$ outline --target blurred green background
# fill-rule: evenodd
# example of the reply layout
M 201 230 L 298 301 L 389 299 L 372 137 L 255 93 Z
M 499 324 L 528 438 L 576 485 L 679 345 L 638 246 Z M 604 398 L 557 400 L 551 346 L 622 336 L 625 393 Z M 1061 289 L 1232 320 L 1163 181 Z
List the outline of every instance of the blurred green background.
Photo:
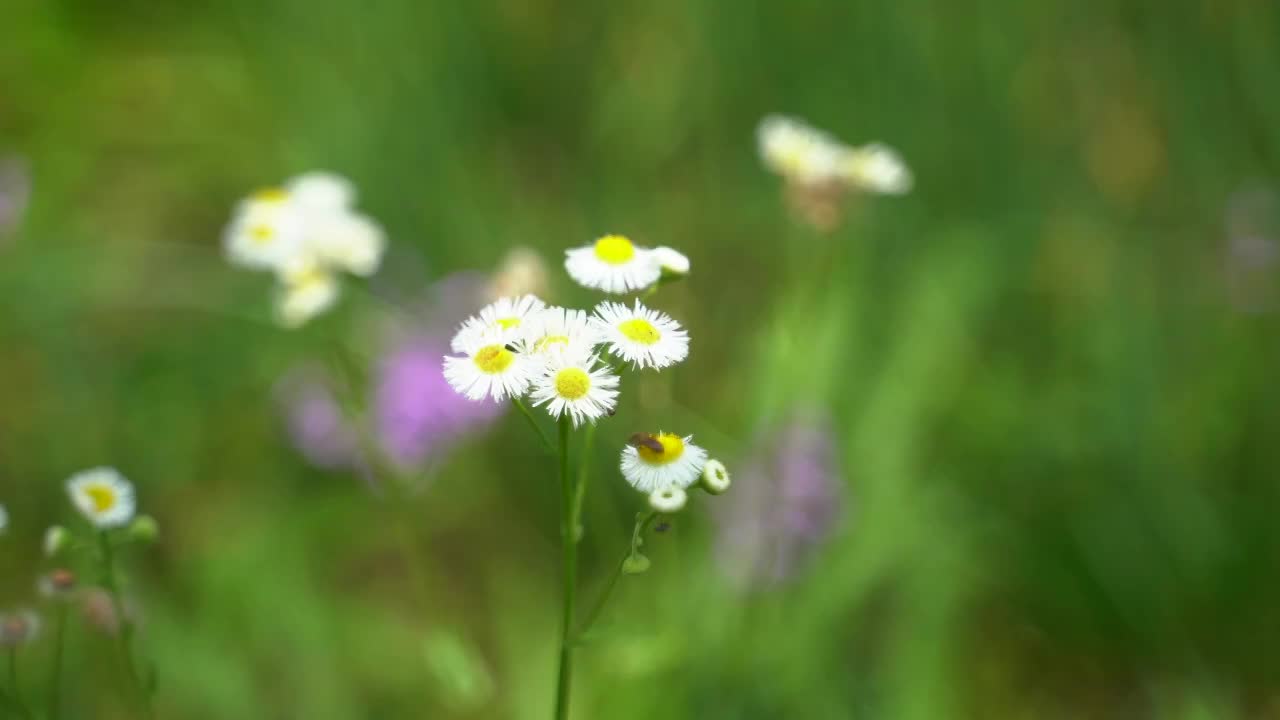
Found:
M 389 501 L 352 474 L 311 469 L 290 445 L 272 392 L 281 377 L 337 341 L 373 358 L 372 326 L 408 310 L 352 286 L 338 311 L 295 333 L 271 325 L 269 280 L 225 264 L 218 237 L 238 197 L 313 167 L 347 174 L 393 243 L 383 275 L 409 291 L 460 269 L 491 271 L 512 245 L 534 247 L 550 266 L 549 300 L 588 307 L 599 298 L 569 284 L 561 253 L 610 230 L 686 251 L 694 273 L 653 301 L 691 330 L 690 361 L 640 380 L 599 434 L 583 549 L 582 590 L 590 598 L 624 548 L 637 497 L 611 469 L 628 433 L 659 427 L 692 433 L 739 478 L 728 496 L 700 499 L 646 546 L 654 569 L 624 582 L 595 639 L 580 652 L 575 718 L 1280 718 L 1280 409 L 1275 198 L 1280 151 L 1280 6 L 1265 0 L 1015 2 L 675 0 L 552 2 L 0 0 L 0 153 L 28 168 L 31 203 L 0 246 L 0 496 L 13 518 L 0 544 L 0 608 L 31 604 L 44 527 L 73 520 L 61 482 L 79 468 L 112 463 L 137 483 L 142 509 L 160 519 L 162 542 L 129 554 L 130 588 L 141 612 L 140 652 L 158 667 L 161 718 L 544 718 L 550 716 L 558 600 L 555 469 L 514 414 L 450 454 L 421 494 Z M 759 165 L 753 128 L 767 112 L 795 113 L 855 144 L 879 139 L 899 149 L 917 177 L 906 198 L 850 197 L 842 226 L 824 235 L 789 216 L 778 181 Z M 835 458 L 808 460 L 829 483 L 830 526 L 799 539 L 754 516 L 786 500 L 740 501 L 795 479 L 767 459 L 788 450 L 788 422 L 825 416 Z M 86 624 L 72 624 L 66 717 L 131 717 L 111 647 Z M 784 573 L 744 579 L 725 568 L 741 543 L 761 553 L 795 552 Z M 25 651 L 31 693 L 40 691 L 48 641 Z

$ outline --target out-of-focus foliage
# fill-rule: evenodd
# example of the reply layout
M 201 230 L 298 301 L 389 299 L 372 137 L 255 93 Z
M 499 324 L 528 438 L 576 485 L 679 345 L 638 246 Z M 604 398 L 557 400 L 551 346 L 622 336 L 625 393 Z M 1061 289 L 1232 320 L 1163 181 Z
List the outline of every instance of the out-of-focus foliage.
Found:
M 653 0 L 602 3 L 288 0 L 185 3 L 5 0 L 0 15 L 0 375 L 0 499 L 12 517 L 0 544 L 0 607 L 31 603 L 44 527 L 72 520 L 61 482 L 79 468 L 113 463 L 136 481 L 142 510 L 160 519 L 160 543 L 130 556 L 142 652 L 157 667 L 159 715 L 172 718 L 365 717 L 543 718 L 550 714 L 557 601 L 557 499 L 552 465 L 514 414 L 437 464 L 421 493 L 374 492 L 361 474 L 310 469 L 291 447 L 272 392 L 290 370 L 343 352 L 372 365 L 382 325 L 414 321 L 420 289 L 458 269 L 492 270 L 512 245 L 532 246 L 553 266 L 548 300 L 588 307 L 597 300 L 558 271 L 563 250 L 611 230 L 687 252 L 694 272 L 653 300 L 691 330 L 692 356 L 680 368 L 624 386 L 622 410 L 599 430 L 583 554 L 588 597 L 625 549 L 638 499 L 615 474 L 616 453 L 630 432 L 660 427 L 694 433 L 739 479 L 727 497 L 703 498 L 645 546 L 653 569 L 624 583 L 579 661 L 576 718 L 1234 718 L 1280 713 L 1280 523 L 1280 327 L 1277 323 L 1280 166 L 1280 7 L 1263 1 L 942 2 Z M 382 273 L 304 331 L 284 332 L 270 323 L 269 279 L 228 268 L 217 243 L 233 202 L 251 189 L 315 167 L 349 175 L 393 244 Z M 835 231 L 819 234 L 790 216 L 780 186 L 755 157 L 754 124 L 769 112 L 795 113 L 855 144 L 880 139 L 901 150 L 917 180 L 906 198 L 854 197 Z M 72 623 L 66 717 L 130 716 L 111 645 L 83 623 Z M 831 434 L 820 493 L 786 485 L 814 468 L 784 455 L 795 424 L 820 418 Z M 834 513 L 798 545 L 776 508 L 829 492 Z M 734 571 L 732 533 L 747 533 L 767 572 Z M 25 654 L 28 682 L 39 688 L 48 643 Z

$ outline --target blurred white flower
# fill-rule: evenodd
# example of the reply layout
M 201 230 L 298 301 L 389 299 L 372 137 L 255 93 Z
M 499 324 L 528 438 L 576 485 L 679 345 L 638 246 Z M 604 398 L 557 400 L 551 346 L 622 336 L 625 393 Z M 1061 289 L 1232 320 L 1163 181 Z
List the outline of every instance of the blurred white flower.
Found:
M 545 294 L 548 288 L 548 272 L 546 264 L 538 253 L 530 248 L 518 246 L 508 251 L 491 278 L 488 289 L 488 297 L 493 298 L 531 294 L 536 295 Z
M 693 484 L 699 478 L 707 458 L 706 451 L 691 442 L 692 436 L 682 438 L 674 433 L 646 434 L 624 447 L 621 458 L 620 469 L 626 481 L 637 490 L 648 493 L 663 488 L 671 487 L 683 489 Z
M 42 547 L 45 556 L 50 558 L 54 557 L 67 547 L 71 540 L 70 534 L 64 527 L 55 525 L 48 528 L 45 533 L 43 538 Z
M 311 171 L 295 177 L 286 184 L 287 190 L 298 204 L 309 211 L 325 213 L 348 211 L 355 201 L 354 187 L 350 181 L 336 174 L 323 171 Z
M 897 195 L 904 194 L 910 191 L 913 185 L 913 176 L 897 152 L 888 146 L 878 143 L 873 143 L 862 147 L 850 150 L 845 154 L 840 167 L 841 177 L 851 186 L 872 192 Z
M 762 120 L 757 131 L 759 150 L 766 167 L 793 183 L 805 187 L 844 186 L 859 190 L 888 194 L 903 194 L 911 189 L 913 182 L 911 173 L 897 152 L 882 143 L 872 143 L 861 147 L 851 148 L 827 133 L 817 129 L 794 117 L 771 115 Z
M 606 368 L 594 367 L 599 359 L 573 346 L 549 351 L 544 373 L 535 380 L 531 394 L 531 400 L 536 407 L 546 404 L 549 414 L 557 418 L 568 413 L 575 427 L 587 420 L 593 421 L 608 413 L 615 407 L 618 394 L 619 377 Z
M 349 180 L 330 173 L 312 172 L 292 178 L 284 186 L 260 191 L 239 203 L 224 234 L 224 247 L 230 262 L 249 268 L 274 271 L 281 282 L 277 302 L 277 317 L 286 327 L 296 327 L 331 307 L 337 299 L 340 290 L 337 273 L 345 272 L 362 277 L 372 275 L 379 267 L 386 248 L 385 234 L 377 223 L 354 210 L 355 192 Z
M 43 575 L 37 581 L 37 592 L 44 598 L 56 600 L 64 600 L 72 596 L 77 588 L 77 578 L 73 572 L 64 568 L 57 568 Z
M 718 460 L 713 459 L 708 461 L 704 467 L 701 477 L 701 486 L 710 493 L 716 495 L 726 492 L 731 484 L 731 478 L 724 464 Z
M 689 349 L 689 336 L 677 322 L 664 313 L 649 309 L 636 300 L 633 309 L 619 303 L 603 302 L 595 308 L 595 323 L 604 335 L 612 353 L 640 368 L 649 367 L 661 369 L 682 361 L 687 357 Z
M 687 494 L 685 490 L 678 487 L 669 486 L 653 491 L 649 496 L 648 501 L 652 509 L 664 513 L 673 513 L 682 509 L 687 501 Z
M 661 275 L 661 269 L 651 250 L 637 246 L 628 238 L 622 235 L 610 234 L 600 238 L 591 245 L 566 251 L 565 267 L 571 278 L 582 286 L 615 294 L 622 294 L 647 287 L 657 281 Z
M 224 245 L 229 261 L 253 269 L 277 270 L 306 252 L 305 216 L 288 191 L 282 188 L 268 188 L 258 191 L 239 203 L 224 235 Z
M 40 628 L 40 617 L 31 610 L 22 610 L 0 616 L 0 646 L 12 648 L 30 643 L 38 635 Z
M 97 467 L 74 474 L 67 481 L 67 489 L 73 504 L 94 526 L 103 529 L 124 526 L 132 520 L 136 507 L 134 488 L 116 469 L 107 467 Z
M 518 398 L 526 392 L 538 367 L 538 362 L 523 353 L 514 352 L 506 347 L 509 340 L 496 328 L 467 336 L 455 352 L 462 352 L 466 357 L 445 356 L 443 374 L 454 390 L 471 400 L 481 400 L 488 396 L 498 403 L 508 397 Z
M 329 309 L 337 301 L 340 290 L 338 281 L 334 274 L 323 266 L 318 264 L 306 264 L 280 273 L 280 284 L 277 289 L 276 314 L 281 325 L 290 328 L 296 328 Z
M 769 169 L 790 181 L 805 185 L 820 185 L 839 180 L 839 168 L 847 148 L 826 133 L 810 126 L 801 120 L 789 116 L 771 115 L 763 119 L 757 129 L 757 141 L 762 160 Z

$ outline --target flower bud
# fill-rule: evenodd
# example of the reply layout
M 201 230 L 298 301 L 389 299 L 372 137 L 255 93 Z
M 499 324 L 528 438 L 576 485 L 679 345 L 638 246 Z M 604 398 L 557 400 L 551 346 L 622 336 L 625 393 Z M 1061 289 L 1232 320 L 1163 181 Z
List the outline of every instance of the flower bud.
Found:
M 723 463 L 714 459 L 708 461 L 704 467 L 700 482 L 702 487 L 709 493 L 713 495 L 719 495 L 728 490 L 731 484 L 731 478 Z
M 673 513 L 679 511 L 686 505 L 687 495 L 683 489 L 673 486 L 669 486 L 652 492 L 649 496 L 649 503 L 651 508 L 661 513 Z
M 44 535 L 42 546 L 45 556 L 51 558 L 57 556 L 69 546 L 72 538 L 69 532 L 63 526 L 55 525 L 48 528 Z
M 622 567 L 622 573 L 631 575 L 640 574 L 648 570 L 651 564 L 649 558 L 635 550 L 624 561 Z
M 43 597 L 55 600 L 63 600 L 72 596 L 77 588 L 77 578 L 73 572 L 64 568 L 57 568 L 42 576 L 37 583 L 37 589 Z
M 0 646 L 13 648 L 31 642 L 39 632 L 40 625 L 39 618 L 34 612 L 27 610 L 17 612 L 0 617 Z
M 141 515 L 134 520 L 129 527 L 128 534 L 131 539 L 141 542 L 148 543 L 154 542 L 158 536 L 158 524 L 154 518 L 148 515 Z

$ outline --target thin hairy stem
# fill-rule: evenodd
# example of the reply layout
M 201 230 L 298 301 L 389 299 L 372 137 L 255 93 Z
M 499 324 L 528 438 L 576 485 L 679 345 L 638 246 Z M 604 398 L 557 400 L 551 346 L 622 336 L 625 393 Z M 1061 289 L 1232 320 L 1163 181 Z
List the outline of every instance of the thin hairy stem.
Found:
M 567 414 L 561 417 L 559 423 L 559 455 L 562 508 L 561 531 L 563 583 L 562 594 L 562 618 L 559 655 L 559 665 L 554 719 L 565 720 L 569 717 L 569 705 L 572 670 L 572 638 L 577 566 L 577 543 L 575 537 L 578 520 L 575 514 L 575 491 L 570 471 L 569 454 L 570 420 Z
M 60 714 L 61 688 L 67 619 L 68 610 L 65 602 L 59 602 L 57 609 L 55 622 L 53 655 L 48 689 L 47 708 L 47 720 L 57 720 Z
M 602 613 L 613 593 L 619 580 L 623 574 L 628 559 L 638 552 L 644 534 L 658 515 L 657 511 L 651 510 L 638 518 L 634 527 L 630 546 L 617 563 L 595 603 L 573 636 L 573 641 L 575 645 L 580 643 Z
M 535 432 L 541 441 L 545 449 L 553 453 L 557 452 L 555 445 L 551 441 L 533 416 L 529 409 L 520 398 L 513 396 L 511 399 L 514 406 L 518 409 L 529 425 Z
M 154 718 L 154 712 L 151 706 L 150 696 L 138 672 L 132 649 L 132 640 L 134 628 L 126 613 L 116 574 L 114 559 L 114 550 L 107 531 L 103 530 L 98 533 L 103 567 L 102 583 L 111 599 L 117 622 L 117 636 L 119 640 L 119 647 L 127 674 L 140 709 L 145 718 Z

